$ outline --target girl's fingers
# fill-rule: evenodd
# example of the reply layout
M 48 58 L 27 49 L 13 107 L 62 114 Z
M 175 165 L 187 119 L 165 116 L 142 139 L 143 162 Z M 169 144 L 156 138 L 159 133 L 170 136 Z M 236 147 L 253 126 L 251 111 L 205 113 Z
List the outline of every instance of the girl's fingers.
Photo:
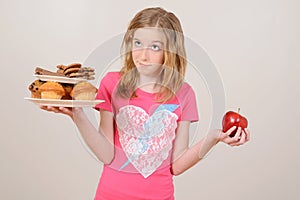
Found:
M 243 131 L 242 130 L 241 137 L 241 138 L 239 142 L 239 145 L 244 144 L 246 141 L 246 133 Z
M 243 144 L 250 140 L 250 134 L 248 129 L 243 129 L 240 127 L 239 126 L 233 138 L 229 136 L 233 130 L 235 130 L 233 126 L 232 128 L 227 131 L 224 135 L 226 136 L 222 138 L 222 142 L 223 142 L 231 146 L 238 146 Z
M 41 108 L 39 109 L 47 110 L 47 106 L 43 106 L 42 105 L 38 106 Z
M 246 141 L 246 135 L 244 131 L 242 131 L 240 135 L 241 135 L 239 141 L 235 142 L 230 145 L 234 146 L 239 146 L 245 143 Z
M 60 112 L 64 114 L 66 114 L 70 116 L 73 116 L 73 112 L 72 109 L 63 107 L 59 107 Z
M 59 112 L 57 108 L 52 106 L 47 106 L 47 108 L 48 110 L 56 113 Z
M 43 105 L 39 107 L 42 109 L 48 111 L 53 111 L 53 107 L 51 106 L 43 106 Z
M 242 131 L 241 127 L 238 127 L 238 128 L 234 136 L 235 137 L 229 137 L 227 141 L 227 144 L 231 146 L 237 146 L 241 138 L 241 135 Z
M 235 126 L 231 127 L 231 128 L 227 130 L 226 134 L 229 136 L 229 135 L 238 127 Z
M 238 128 L 234 137 L 233 138 L 234 143 L 235 142 L 239 141 L 241 137 L 241 133 L 242 131 L 241 127 L 238 127 Z
M 59 113 L 63 113 L 61 108 L 62 108 L 64 107 L 59 108 L 61 107 L 46 106 L 40 106 L 41 109 L 52 112 Z M 63 111 L 65 111 L 64 109 Z
M 219 141 L 221 141 L 228 144 L 228 142 L 232 141 L 231 140 L 231 137 L 229 136 L 236 128 L 236 126 L 234 126 L 232 127 L 225 132 L 222 132 L 222 130 L 219 134 Z
M 248 129 L 246 128 L 245 127 L 244 131 L 246 135 L 246 141 L 249 141 L 250 139 L 250 133 Z
M 240 140 L 240 136 L 241 130 L 239 126 L 238 128 L 234 136 L 235 137 L 231 137 L 229 136 L 231 132 L 229 134 L 225 141 L 225 143 L 230 144 L 228 145 L 232 145 L 236 143 Z
M 51 112 L 64 114 L 70 116 L 72 119 L 73 117 L 73 112 L 72 108 L 62 107 L 45 106 L 44 106 L 40 106 L 41 109 Z

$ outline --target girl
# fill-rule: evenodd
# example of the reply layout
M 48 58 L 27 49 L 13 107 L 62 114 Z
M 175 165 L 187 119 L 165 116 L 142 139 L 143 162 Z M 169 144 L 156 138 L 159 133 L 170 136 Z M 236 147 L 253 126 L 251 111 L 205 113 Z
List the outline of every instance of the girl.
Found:
M 238 127 L 233 127 L 225 133 L 220 130 L 212 130 L 201 140 L 193 146 L 189 148 L 189 131 L 190 123 L 197 121 L 198 117 L 195 94 L 190 85 L 184 82 L 184 78 L 186 66 L 186 61 L 183 32 L 178 18 L 172 13 L 168 12 L 161 8 L 148 8 L 138 12 L 131 21 L 124 37 L 123 44 L 124 65 L 120 71 L 107 73 L 101 81 L 97 97 L 106 101 L 94 107 L 100 111 L 100 125 L 98 130 L 91 124 L 83 110 L 79 108 L 50 107 L 42 106 L 41 108 L 46 110 L 65 114 L 70 116 L 80 131 L 84 140 L 91 150 L 104 165 L 102 174 L 95 197 L 98 200 L 132 200 L 145 199 L 170 200 L 174 199 L 173 175 L 181 174 L 201 160 L 211 149 L 215 145 L 221 141 L 234 147 L 243 144 L 249 140 L 249 132 Z M 237 132 L 233 138 L 229 136 L 236 128 Z

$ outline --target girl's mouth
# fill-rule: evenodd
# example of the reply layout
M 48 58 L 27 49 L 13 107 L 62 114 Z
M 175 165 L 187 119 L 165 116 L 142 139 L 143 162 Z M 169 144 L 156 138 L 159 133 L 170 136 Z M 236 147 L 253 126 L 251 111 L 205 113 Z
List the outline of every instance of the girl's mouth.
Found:
M 139 63 L 138 64 L 139 67 L 144 67 L 151 66 L 151 64 Z

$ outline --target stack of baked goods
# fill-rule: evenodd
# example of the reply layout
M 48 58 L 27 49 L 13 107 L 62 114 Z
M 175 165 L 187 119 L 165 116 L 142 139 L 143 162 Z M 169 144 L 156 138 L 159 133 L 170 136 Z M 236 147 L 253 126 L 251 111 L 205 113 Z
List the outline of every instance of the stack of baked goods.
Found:
M 40 75 L 58 76 L 65 77 L 74 78 L 78 78 L 88 80 L 93 80 L 94 78 L 95 73 L 94 68 L 90 67 L 81 67 L 83 66 L 79 63 L 73 63 L 69 65 L 58 65 L 56 66 L 57 70 L 54 72 L 44 69 L 40 67 L 36 67 L 35 72 L 35 74 Z
M 39 67 L 35 68 L 35 74 L 40 75 L 44 75 L 58 77 L 56 76 L 66 77 L 66 80 L 74 78 L 80 78 L 80 82 L 74 82 L 70 83 L 67 81 L 54 81 L 50 77 L 47 81 L 38 79 L 31 83 L 28 88 L 31 93 L 31 97 L 38 99 L 73 100 L 95 100 L 96 93 L 99 90 L 88 81 L 94 79 L 95 74 L 94 69 L 90 67 L 82 67 L 80 63 L 75 63 L 68 65 L 58 65 L 56 73 Z

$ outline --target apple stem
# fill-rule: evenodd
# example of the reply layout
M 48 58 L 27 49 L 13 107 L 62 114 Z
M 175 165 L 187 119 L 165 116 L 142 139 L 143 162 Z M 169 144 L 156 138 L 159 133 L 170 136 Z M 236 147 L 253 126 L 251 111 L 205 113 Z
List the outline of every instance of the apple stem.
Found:
M 238 115 L 240 112 L 240 108 L 238 108 Z

